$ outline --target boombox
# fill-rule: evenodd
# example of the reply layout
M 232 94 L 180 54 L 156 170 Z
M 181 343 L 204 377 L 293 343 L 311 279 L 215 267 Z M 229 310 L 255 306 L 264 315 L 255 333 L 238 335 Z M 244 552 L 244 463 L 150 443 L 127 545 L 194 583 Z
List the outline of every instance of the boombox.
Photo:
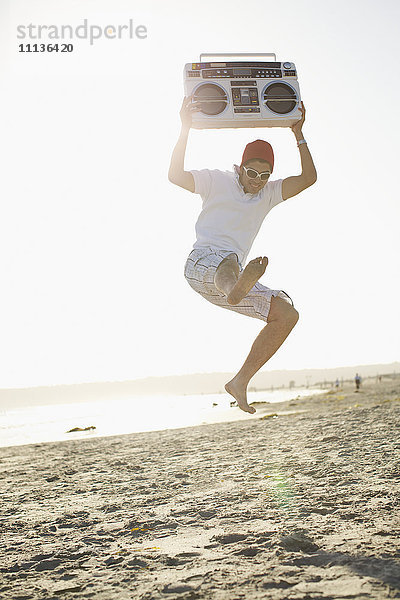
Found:
M 301 100 L 295 65 L 291 62 L 276 62 L 276 54 L 202 54 L 199 62 L 186 64 L 184 71 L 184 84 L 185 96 L 191 97 L 194 102 L 199 103 L 200 110 L 193 113 L 192 127 L 199 129 L 253 127 L 289 127 L 301 118 L 299 107 Z

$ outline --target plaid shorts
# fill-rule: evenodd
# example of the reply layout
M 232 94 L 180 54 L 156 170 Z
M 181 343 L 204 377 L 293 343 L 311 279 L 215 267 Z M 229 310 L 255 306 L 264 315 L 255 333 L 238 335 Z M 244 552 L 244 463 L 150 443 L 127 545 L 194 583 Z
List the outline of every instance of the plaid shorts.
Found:
M 186 262 L 184 270 L 184 275 L 190 286 L 207 300 L 212 303 L 232 311 L 248 316 L 266 321 L 269 313 L 271 300 L 272 296 L 280 297 L 293 305 L 291 298 L 282 290 L 273 290 L 268 288 L 257 282 L 244 298 L 236 305 L 230 305 L 227 301 L 226 296 L 215 287 L 214 280 L 216 270 L 223 259 L 232 254 L 237 255 L 233 252 L 225 250 L 217 250 L 210 248 L 196 248 L 190 253 Z M 239 263 L 240 272 L 244 271 L 240 263 Z

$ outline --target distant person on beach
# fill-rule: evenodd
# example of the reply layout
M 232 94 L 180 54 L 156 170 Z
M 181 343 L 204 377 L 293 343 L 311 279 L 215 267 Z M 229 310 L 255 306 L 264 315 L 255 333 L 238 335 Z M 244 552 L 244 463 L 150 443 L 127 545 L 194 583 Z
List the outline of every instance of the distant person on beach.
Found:
M 360 388 L 361 382 L 361 378 L 359 374 L 357 373 L 356 372 L 355 380 L 356 390 L 359 390 Z
M 263 320 L 267 324 L 258 335 L 244 363 L 234 378 L 225 385 L 226 391 L 233 396 L 242 410 L 253 414 L 256 410 L 247 403 L 247 388 L 250 380 L 280 347 L 298 321 L 298 313 L 288 295 L 282 290 L 274 290 L 261 285 L 258 281 L 265 271 L 268 263 L 267 256 L 260 256 L 252 260 L 243 268 L 250 249 L 266 215 L 277 204 L 298 194 L 316 181 L 317 176 L 314 164 L 306 142 L 303 137 L 302 128 L 305 118 L 305 107 L 301 105 L 302 118 L 291 127 L 296 139 L 300 154 L 302 171 L 299 175 L 269 182 L 274 166 L 274 154 L 271 145 L 262 139 L 246 144 L 240 166 L 234 165 L 233 172 L 208 169 L 185 171 L 184 164 L 187 141 L 192 122 L 192 113 L 201 107 L 189 97 L 183 100 L 180 115 L 182 124 L 180 136 L 173 152 L 169 172 L 169 181 L 202 197 L 202 208 L 196 224 L 196 241 L 185 265 L 185 278 L 193 289 L 214 304 L 245 315 Z M 233 331 L 229 344 L 235 340 Z

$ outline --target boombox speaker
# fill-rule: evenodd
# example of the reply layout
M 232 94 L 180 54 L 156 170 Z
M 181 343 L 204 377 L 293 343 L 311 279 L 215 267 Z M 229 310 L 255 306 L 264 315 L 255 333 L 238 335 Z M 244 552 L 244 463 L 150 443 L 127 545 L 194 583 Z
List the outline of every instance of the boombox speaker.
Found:
M 199 62 L 186 64 L 184 71 L 184 94 L 200 104 L 200 110 L 193 113 L 192 127 L 199 129 L 253 127 L 289 127 L 301 118 L 299 107 L 301 100 L 295 65 L 291 62 L 276 62 L 276 54 L 202 54 Z

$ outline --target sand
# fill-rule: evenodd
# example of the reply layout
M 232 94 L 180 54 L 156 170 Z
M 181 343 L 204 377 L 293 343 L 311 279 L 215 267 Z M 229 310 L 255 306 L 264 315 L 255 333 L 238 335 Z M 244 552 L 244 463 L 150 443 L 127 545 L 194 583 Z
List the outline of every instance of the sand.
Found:
M 400 379 L 367 382 L 357 394 L 352 385 L 319 397 L 257 407 L 260 419 L 156 432 L 0 449 L 0 464 L 2 476 L 0 598 L 14 600 L 92 598 L 108 600 L 131 599 L 299 599 L 363 599 L 400 598 L 399 482 L 400 478 Z

